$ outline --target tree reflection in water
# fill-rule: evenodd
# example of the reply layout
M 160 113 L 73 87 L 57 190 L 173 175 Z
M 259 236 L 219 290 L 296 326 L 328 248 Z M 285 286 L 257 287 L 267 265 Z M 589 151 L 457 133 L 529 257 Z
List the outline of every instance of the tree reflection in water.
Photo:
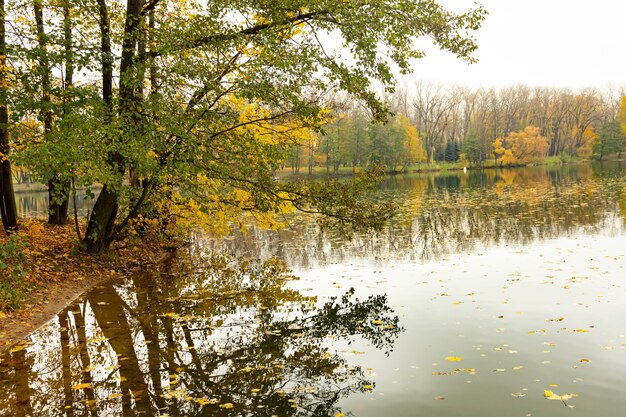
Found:
M 461 253 L 470 253 L 501 245 L 521 246 L 544 240 L 577 234 L 618 233 L 624 229 L 626 214 L 626 172 L 624 166 L 613 164 L 597 169 L 595 165 L 577 165 L 552 168 L 542 167 L 461 172 L 388 177 L 375 197 L 393 199 L 399 206 L 398 214 L 381 232 L 357 234 L 348 239 L 330 230 L 320 230 L 313 217 L 296 214 L 284 217 L 288 227 L 275 231 L 250 226 L 246 233 L 235 233 L 232 238 L 208 240 L 206 245 L 237 254 L 257 254 L 263 258 L 277 256 L 285 260 L 294 268 L 306 269 L 336 263 L 350 262 L 355 259 L 368 260 L 401 259 L 416 261 L 446 258 Z
M 363 372 L 323 346 L 329 338 L 361 338 L 388 353 L 402 329 L 383 295 L 358 300 L 351 291 L 322 305 L 314 298 L 288 288 L 291 277 L 281 262 L 274 260 L 263 262 L 240 261 L 220 256 L 209 256 L 191 248 L 189 256 L 173 256 L 158 272 L 134 277 L 121 284 L 110 283 L 96 289 L 67 308 L 45 327 L 6 354 L 0 364 L 0 416 L 159 416 L 334 416 L 340 412 L 336 404 L 343 397 L 374 388 Z

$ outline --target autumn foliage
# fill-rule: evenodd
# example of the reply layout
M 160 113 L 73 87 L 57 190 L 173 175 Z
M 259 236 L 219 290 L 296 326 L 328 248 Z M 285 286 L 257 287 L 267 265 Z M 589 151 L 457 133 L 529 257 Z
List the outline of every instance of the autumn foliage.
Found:
M 547 155 L 549 144 L 547 138 L 541 135 L 539 128 L 532 126 L 527 126 L 523 131 L 512 132 L 504 138 L 498 138 L 493 142 L 494 154 L 499 164 L 507 166 L 509 165 L 524 164 L 543 158 Z

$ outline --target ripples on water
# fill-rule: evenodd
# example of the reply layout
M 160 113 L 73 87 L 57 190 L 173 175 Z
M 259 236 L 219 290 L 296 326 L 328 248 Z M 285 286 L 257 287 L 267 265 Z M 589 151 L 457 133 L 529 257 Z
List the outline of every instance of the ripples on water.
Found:
M 289 227 L 277 232 L 256 229 L 221 240 L 202 239 L 185 254 L 178 254 L 156 272 L 105 285 L 84 296 L 23 343 L 16 346 L 0 362 L 0 416 L 87 416 L 142 415 L 181 416 L 362 416 L 569 416 L 620 416 L 626 404 L 626 327 L 621 319 L 626 313 L 625 251 L 626 179 L 620 166 L 578 166 L 553 170 L 537 169 L 473 172 L 467 175 L 395 176 L 382 185 L 380 195 L 393 198 L 402 208 L 396 221 L 376 236 L 356 235 L 350 241 L 329 231 L 321 233 L 312 219 L 300 216 L 284 218 Z M 544 399 L 545 389 L 558 395 L 577 394 L 564 401 Z M 291 276 L 274 257 L 284 260 L 293 271 Z M 260 258 L 268 261 L 250 263 L 243 258 Z M 211 252 L 229 253 L 229 256 L 209 256 Z

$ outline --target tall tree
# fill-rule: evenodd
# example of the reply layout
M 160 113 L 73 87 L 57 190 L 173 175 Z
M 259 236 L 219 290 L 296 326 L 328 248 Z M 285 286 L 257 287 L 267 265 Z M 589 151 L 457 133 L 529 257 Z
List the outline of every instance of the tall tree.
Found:
M 11 163 L 9 157 L 10 153 L 8 103 L 9 75 L 7 57 L 6 24 L 5 1 L 0 0 L 0 213 L 4 229 L 7 234 L 17 231 L 18 226 L 17 221 L 17 211 L 12 180 Z
M 89 252 L 103 251 L 164 190 L 185 204 L 207 213 L 220 209 L 275 211 L 285 204 L 330 215 L 364 212 L 344 208 L 341 201 L 328 205 L 320 187 L 314 196 L 311 188 L 296 184 L 284 185 L 273 180 L 273 170 L 292 147 L 291 126 L 315 129 L 320 122 L 321 98 L 327 90 L 342 90 L 363 101 L 372 109 L 375 119 L 385 119 L 387 109 L 370 89 L 371 80 L 378 80 L 388 92 L 393 90 L 394 81 L 388 57 L 396 63 L 402 72 L 410 72 L 410 59 L 422 57 L 423 53 L 411 47 L 415 34 L 431 36 L 442 47 L 469 61 L 476 46 L 467 32 L 478 28 L 485 14 L 481 8 L 457 15 L 447 11 L 433 0 L 416 1 L 380 0 L 360 4 L 322 0 L 285 0 L 269 2 L 223 0 L 206 3 L 190 0 L 173 4 L 163 0 L 128 0 L 125 7 L 119 66 L 114 63 L 120 79 L 114 111 L 100 129 L 106 155 L 99 171 L 104 185 L 93 210 L 84 242 Z M 340 33 L 354 58 L 350 63 L 327 52 L 318 35 L 333 32 Z M 158 65 L 161 72 L 158 94 L 146 99 L 139 92 L 144 86 L 145 66 Z M 108 2 L 99 0 L 103 56 L 110 55 L 111 30 L 105 19 Z M 140 54 L 141 35 L 151 12 L 157 16 L 150 53 Z M 123 180 L 130 165 L 142 181 L 141 194 L 132 200 L 124 198 L 129 192 Z M 103 102 L 110 94 L 109 75 L 103 74 Z M 172 193 L 174 184 L 186 193 Z M 382 54 L 379 47 L 382 43 L 388 53 Z
M 599 160 L 602 160 L 604 156 L 614 153 L 621 153 L 624 147 L 624 132 L 620 122 L 616 120 L 617 121 L 611 121 L 604 124 L 601 129 L 598 137 L 592 147 L 593 154 L 598 157 Z
M 49 141 L 53 130 L 54 116 L 52 96 L 52 63 L 50 62 L 48 49 L 49 37 L 45 30 L 44 12 L 42 0 L 33 0 L 33 6 L 38 47 L 37 54 L 38 59 L 37 72 L 39 76 L 41 93 L 39 118 L 43 124 L 44 143 Z M 61 174 L 53 167 L 48 175 L 49 212 L 48 223 L 54 225 L 63 225 L 68 222 L 69 182 L 61 179 Z M 64 41 L 66 50 L 67 60 L 71 60 L 71 27 L 68 4 L 63 4 L 63 33 L 67 37 Z M 66 75 L 72 76 L 72 68 L 71 64 L 68 72 L 66 69 Z M 63 105 L 65 111 L 68 107 Z M 53 166 L 59 163 L 52 163 Z

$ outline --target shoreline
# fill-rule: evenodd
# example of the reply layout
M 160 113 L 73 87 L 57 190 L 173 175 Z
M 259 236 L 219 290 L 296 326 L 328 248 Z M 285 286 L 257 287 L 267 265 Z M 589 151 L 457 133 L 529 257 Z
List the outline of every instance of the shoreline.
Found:
M 72 226 L 51 227 L 43 224 L 43 220 L 21 219 L 20 226 L 29 240 L 38 239 L 52 245 L 43 249 L 31 242 L 25 251 L 26 263 L 30 267 L 25 281 L 32 287 L 27 291 L 21 306 L 13 310 L 8 309 L 0 310 L 0 355 L 54 318 L 57 314 L 85 293 L 110 280 L 123 278 L 162 262 L 170 251 L 166 250 L 164 242 L 137 242 L 136 246 L 129 245 L 124 248 L 113 248 L 109 254 L 95 256 L 82 252 L 75 252 L 75 238 Z

